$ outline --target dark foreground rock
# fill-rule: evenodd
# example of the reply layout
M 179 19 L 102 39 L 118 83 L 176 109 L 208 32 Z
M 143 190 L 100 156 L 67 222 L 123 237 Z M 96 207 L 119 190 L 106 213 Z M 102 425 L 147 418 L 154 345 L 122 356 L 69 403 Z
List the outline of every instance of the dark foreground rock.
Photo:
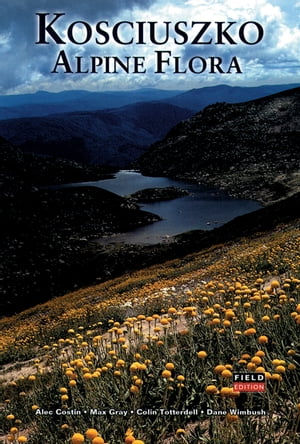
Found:
M 23 154 L 5 141 L 0 139 L 0 294 L 0 315 L 11 314 L 88 283 L 96 276 L 91 263 L 94 259 L 94 252 L 89 243 L 93 238 L 129 230 L 159 220 L 157 216 L 143 211 L 132 201 L 95 187 L 85 187 L 53 188 L 44 186 L 62 182 L 62 177 L 68 181 L 102 179 L 110 172 L 105 167 L 92 167 L 55 159 L 45 159 Z
M 89 282 L 89 269 L 84 266 L 89 262 L 90 252 L 89 242 L 92 238 L 130 230 L 135 228 L 159 220 L 157 216 L 139 210 L 137 206 L 123 198 L 104 190 L 90 187 L 66 188 L 58 190 L 47 190 L 21 191 L 8 196 L 0 195 L 0 202 L 2 213 L 0 225 L 1 232 L 0 247 L 0 282 L 2 298 L 0 303 L 1 313 L 14 312 L 47 299 L 55 295 L 61 294 L 78 286 Z

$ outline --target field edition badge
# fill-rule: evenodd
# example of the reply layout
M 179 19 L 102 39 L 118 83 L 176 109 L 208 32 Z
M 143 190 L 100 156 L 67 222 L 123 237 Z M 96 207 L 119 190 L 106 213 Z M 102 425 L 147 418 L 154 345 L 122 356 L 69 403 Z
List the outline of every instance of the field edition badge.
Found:
M 238 392 L 236 391 L 243 392 L 266 392 L 266 382 L 264 373 L 233 373 L 233 391 Z

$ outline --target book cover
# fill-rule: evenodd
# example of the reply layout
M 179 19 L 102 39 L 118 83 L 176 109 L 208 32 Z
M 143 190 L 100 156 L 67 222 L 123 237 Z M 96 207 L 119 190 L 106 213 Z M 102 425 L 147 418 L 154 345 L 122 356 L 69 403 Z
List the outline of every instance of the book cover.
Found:
M 13 0 L 0 4 L 0 229 L 0 383 L 0 443 L 60 444 L 296 444 L 300 438 L 299 364 L 300 286 L 299 186 L 300 2 L 277 0 L 261 0 L 238 2 L 234 0 L 122 1 Z

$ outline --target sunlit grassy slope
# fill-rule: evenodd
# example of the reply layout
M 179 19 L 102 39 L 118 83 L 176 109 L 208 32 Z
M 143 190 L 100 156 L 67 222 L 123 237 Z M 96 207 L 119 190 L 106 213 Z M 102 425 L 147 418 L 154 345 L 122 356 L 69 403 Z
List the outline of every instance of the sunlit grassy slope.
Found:
M 299 442 L 300 401 L 299 397 L 300 253 L 299 219 L 292 223 L 279 225 L 272 232 L 260 233 L 223 244 L 219 244 L 197 253 L 126 275 L 110 281 L 69 294 L 0 321 L 2 371 L 0 434 L 4 443 L 17 442 L 61 444 L 100 443 L 168 444 L 172 443 L 249 444 L 269 443 L 292 444 Z M 267 392 L 247 394 L 232 391 L 232 372 L 263 372 L 267 380 Z M 128 412 L 123 415 L 115 410 Z M 213 415 L 210 411 L 222 412 Z

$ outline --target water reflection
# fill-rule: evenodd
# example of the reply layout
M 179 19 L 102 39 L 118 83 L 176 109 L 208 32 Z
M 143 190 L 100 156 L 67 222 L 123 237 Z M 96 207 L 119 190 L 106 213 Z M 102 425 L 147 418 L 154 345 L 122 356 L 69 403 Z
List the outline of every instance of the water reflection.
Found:
M 173 235 L 196 229 L 208 230 L 220 226 L 236 217 L 253 211 L 261 207 L 259 203 L 252 201 L 232 198 L 225 193 L 218 190 L 202 186 L 197 184 L 174 180 L 164 177 L 150 177 L 144 176 L 135 171 L 124 170 L 117 173 L 113 179 L 109 179 L 96 182 L 89 182 L 90 185 L 98 186 L 107 190 L 123 196 L 128 195 L 145 188 L 168 187 L 172 186 L 184 189 L 188 191 L 189 195 L 171 200 L 144 204 L 140 205 L 142 209 L 159 215 L 163 219 L 153 224 L 138 228 L 130 232 L 116 235 L 101 239 L 101 243 L 123 242 L 127 243 L 150 244 L 161 242 L 168 242 Z

